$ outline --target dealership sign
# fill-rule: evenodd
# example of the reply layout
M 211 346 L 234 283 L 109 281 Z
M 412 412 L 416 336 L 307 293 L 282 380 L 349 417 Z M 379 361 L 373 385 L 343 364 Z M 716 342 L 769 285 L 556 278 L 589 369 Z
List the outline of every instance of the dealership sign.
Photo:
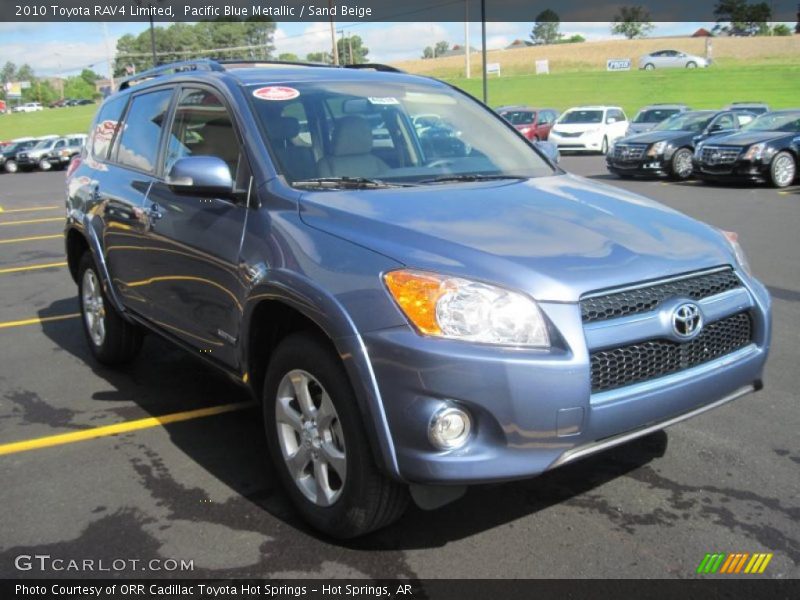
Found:
M 628 58 L 624 59 L 607 59 L 607 71 L 627 71 L 631 69 L 631 59 Z

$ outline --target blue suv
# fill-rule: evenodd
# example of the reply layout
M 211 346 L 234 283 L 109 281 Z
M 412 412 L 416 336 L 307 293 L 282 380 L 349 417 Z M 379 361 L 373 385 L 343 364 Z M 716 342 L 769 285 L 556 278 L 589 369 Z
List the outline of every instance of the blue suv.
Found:
M 86 338 L 96 360 L 108 365 L 133 360 L 147 331 L 165 337 L 252 390 L 261 403 L 271 457 L 296 508 L 315 527 L 336 537 L 355 537 L 398 520 L 411 497 L 423 508 L 435 508 L 459 497 L 470 484 L 528 478 L 707 411 L 759 388 L 770 342 L 770 298 L 764 286 L 754 279 L 735 237 L 640 196 L 563 172 L 492 110 L 445 83 L 376 66 L 349 68 L 201 61 L 158 68 L 129 80 L 100 107 L 83 154 L 71 164 L 67 181 L 66 253 L 78 290 Z M 429 127 L 421 116 L 436 115 L 436 127 Z

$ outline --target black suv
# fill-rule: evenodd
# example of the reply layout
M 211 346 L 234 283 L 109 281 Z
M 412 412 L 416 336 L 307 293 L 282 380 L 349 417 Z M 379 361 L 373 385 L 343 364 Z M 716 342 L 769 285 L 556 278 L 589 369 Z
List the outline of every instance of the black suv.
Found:
M 705 110 L 683 112 L 675 115 L 662 122 L 650 131 L 629 136 L 617 141 L 607 155 L 607 169 L 622 178 L 637 175 L 666 175 L 678 180 L 685 180 L 692 175 L 692 157 L 696 144 L 712 136 L 735 132 L 740 128 L 739 113 L 728 110 L 722 111 Z
M 763 114 L 748 124 L 738 133 L 713 138 L 697 145 L 694 156 L 695 175 L 700 179 L 710 181 L 725 180 L 766 181 L 775 187 L 783 188 L 791 185 L 797 176 L 797 166 L 800 155 L 800 110 L 785 110 Z

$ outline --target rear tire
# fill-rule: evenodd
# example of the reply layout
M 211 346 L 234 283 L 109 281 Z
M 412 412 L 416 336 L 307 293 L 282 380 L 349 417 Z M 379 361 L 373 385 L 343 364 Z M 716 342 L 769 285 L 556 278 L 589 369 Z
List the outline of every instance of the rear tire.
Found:
M 670 162 L 670 176 L 675 180 L 680 181 L 684 181 L 690 178 L 693 172 L 692 161 L 692 151 L 687 148 L 680 148 L 674 153 Z
M 650 63 L 647 63 L 644 67 L 645 70 L 654 70 L 655 68 L 654 64 Z
M 787 187 L 793 183 L 797 173 L 797 168 L 796 161 L 790 152 L 782 151 L 775 155 L 771 161 L 769 170 L 770 182 L 773 187 L 780 188 Z
M 687 70 L 688 69 L 692 69 L 697 68 L 697 63 L 693 61 L 689 61 L 686 65 Z
M 91 252 L 87 250 L 81 257 L 79 265 L 78 290 L 83 328 L 90 350 L 98 362 L 107 365 L 117 365 L 129 362 L 139 353 L 142 341 L 142 330 L 122 318 L 107 298 Z
M 319 336 L 304 332 L 290 335 L 280 343 L 273 353 L 266 375 L 263 399 L 264 419 L 271 456 L 287 493 L 304 519 L 316 529 L 339 539 L 353 538 L 387 526 L 401 517 L 408 503 L 408 488 L 384 476 L 375 464 L 358 405 L 340 359 L 327 342 Z

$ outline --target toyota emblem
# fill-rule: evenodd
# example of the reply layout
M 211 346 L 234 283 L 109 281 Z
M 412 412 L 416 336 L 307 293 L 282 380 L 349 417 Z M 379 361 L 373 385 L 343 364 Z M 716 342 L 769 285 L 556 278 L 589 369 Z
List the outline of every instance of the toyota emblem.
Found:
M 693 303 L 683 303 L 676 307 L 672 314 L 672 325 L 675 335 L 684 339 L 688 339 L 698 334 L 702 327 L 702 315 L 698 306 Z

